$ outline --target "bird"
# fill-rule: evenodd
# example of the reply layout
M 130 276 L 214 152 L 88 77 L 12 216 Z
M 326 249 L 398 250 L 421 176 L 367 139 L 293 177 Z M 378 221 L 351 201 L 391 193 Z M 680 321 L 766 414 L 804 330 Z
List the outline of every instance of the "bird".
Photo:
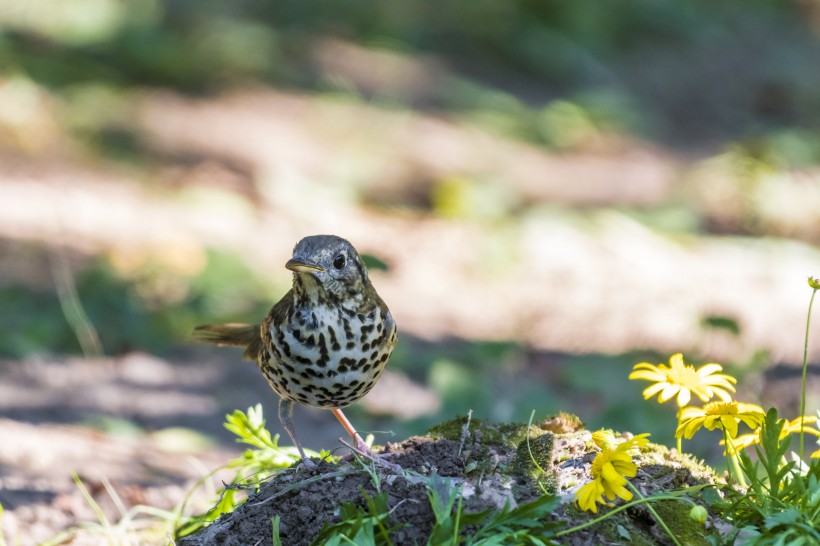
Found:
M 293 427 L 294 404 L 330 409 L 351 437 L 357 450 L 369 456 L 374 455 L 341 410 L 364 397 L 374 386 L 384 371 L 398 338 L 396 323 L 390 311 L 371 283 L 366 267 L 352 243 L 336 235 L 312 235 L 299 240 L 284 267 L 293 272 L 292 287 L 270 310 L 260 324 L 211 324 L 198 326 L 194 333 L 198 340 L 219 345 L 244 347 L 244 358 L 255 362 L 270 386 L 279 396 L 279 420 L 296 447 L 303 462 L 309 461 Z

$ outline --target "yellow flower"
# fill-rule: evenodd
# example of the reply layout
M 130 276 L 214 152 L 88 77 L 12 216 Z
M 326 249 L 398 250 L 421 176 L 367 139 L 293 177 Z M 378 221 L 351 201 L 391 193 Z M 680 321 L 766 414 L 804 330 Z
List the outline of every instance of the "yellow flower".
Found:
M 760 437 L 760 428 L 753 432 L 741 435 L 731 441 L 728 451 L 729 455 L 735 455 L 742 450 L 747 448 L 755 444 L 759 444 L 761 440 Z M 720 440 L 720 446 L 725 444 L 724 440 Z
M 816 278 L 812 276 L 808 277 L 808 282 L 809 286 L 815 290 L 820 290 L 820 278 Z
M 613 431 L 608 429 L 601 429 L 592 433 L 593 442 L 601 449 L 614 449 L 618 444 Z
M 679 407 L 687 406 L 693 393 L 704 402 L 708 402 L 715 395 L 725 402 L 729 402 L 732 398 L 728 391 L 735 392 L 735 388 L 732 384 L 737 382 L 735 378 L 727 374 L 719 373 L 723 369 L 721 365 L 714 363 L 708 363 L 696 370 L 694 366 L 685 364 L 681 352 L 671 356 L 669 360 L 669 366 L 662 364 L 654 365 L 647 362 L 642 362 L 635 365 L 628 379 L 644 379 L 655 383 L 643 391 L 644 398 L 648 399 L 659 393 L 658 401 L 662 404 L 677 394 L 677 403 Z
M 759 444 L 761 441 L 760 434 L 762 429 L 758 428 L 751 433 L 743 434 L 732 440 L 729 451 L 730 454 L 734 454 L 755 444 Z M 799 434 L 801 431 L 801 419 L 799 417 L 790 421 L 779 420 L 785 422 L 779 436 L 779 440 L 783 440 L 790 434 Z M 802 429 L 804 433 L 811 434 L 820 437 L 820 430 L 813 428 L 807 425 L 817 422 L 817 418 L 813 416 L 804 416 Z M 720 440 L 720 445 L 724 445 L 724 441 Z
M 817 417 L 807 415 L 802 417 L 798 417 L 790 421 L 785 422 L 779 438 L 781 440 L 790 434 L 800 434 L 801 430 L 805 433 L 814 435 L 820 437 L 820 430 L 807 426 L 809 424 L 817 422 Z
M 730 438 L 736 438 L 739 423 L 743 422 L 752 429 L 756 429 L 762 424 L 765 414 L 760 406 L 733 401 L 729 402 L 714 402 L 707 404 L 702 408 L 693 407 L 680 408 L 680 424 L 677 429 L 676 436 L 690 439 L 700 428 L 705 427 L 708 431 L 717 428 L 724 429 Z
M 810 457 L 811 458 L 815 458 L 820 459 L 820 449 L 818 449 L 818 450 L 812 453 Z
M 594 458 L 590 472 L 593 480 L 580 488 L 576 494 L 576 500 L 579 507 L 583 510 L 597 513 L 597 503 L 605 504 L 604 496 L 613 501 L 617 496 L 627 501 L 632 499 L 633 495 L 625 486 L 627 482 L 626 478 L 636 476 L 637 466 L 632 462 L 631 449 L 637 447 L 646 445 L 649 434 L 641 434 L 631 439 L 612 447 L 605 448 Z

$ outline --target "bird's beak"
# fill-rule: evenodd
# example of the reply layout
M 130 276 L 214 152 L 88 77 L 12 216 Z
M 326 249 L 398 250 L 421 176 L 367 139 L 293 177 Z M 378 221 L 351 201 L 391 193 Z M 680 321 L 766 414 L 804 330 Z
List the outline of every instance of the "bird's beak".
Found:
M 317 265 L 307 262 L 293 258 L 288 261 L 285 265 L 286 268 L 292 271 L 299 273 L 321 272 L 325 270 Z

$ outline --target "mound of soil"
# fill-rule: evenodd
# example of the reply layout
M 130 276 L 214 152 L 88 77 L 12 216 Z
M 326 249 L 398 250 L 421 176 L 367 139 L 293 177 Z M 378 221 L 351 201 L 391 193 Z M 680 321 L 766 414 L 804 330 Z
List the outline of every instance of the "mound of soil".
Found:
M 464 513 L 473 513 L 489 509 L 512 508 L 537 498 L 545 488 L 561 497 L 562 505 L 548 517 L 572 526 L 589 520 L 591 516 L 578 510 L 573 501 L 575 491 L 589 479 L 590 464 L 595 455 L 590 433 L 586 431 L 556 433 L 525 425 L 489 425 L 465 417 L 433 428 L 428 436 L 411 438 L 399 444 L 389 444 L 381 454 L 384 459 L 401 467 L 400 471 L 373 464 L 354 462 L 333 464 L 315 459 L 316 466 L 298 465 L 270 479 L 241 506 L 195 534 L 179 539 L 179 546 L 271 544 L 272 518 L 279 517 L 279 534 L 284 546 L 310 546 L 323 529 L 340 521 L 340 504 L 349 502 L 366 509 L 368 497 L 373 498 L 380 492 L 388 493 L 389 525 L 403 525 L 390 535 L 394 544 L 426 544 L 435 520 L 427 492 L 435 480 L 443 480 L 462 491 Z M 713 479 L 711 472 L 700 468 L 691 460 L 659 446 L 649 446 L 638 463 L 640 470 L 633 482 L 646 495 L 707 482 Z M 563 537 L 566 544 L 669 543 L 647 511 L 639 508 L 626 511 L 606 522 Z M 688 544 L 706 544 L 704 527 L 680 531 L 694 535 Z M 679 502 L 675 513 L 687 514 L 689 508 Z M 681 526 L 689 525 L 683 517 Z

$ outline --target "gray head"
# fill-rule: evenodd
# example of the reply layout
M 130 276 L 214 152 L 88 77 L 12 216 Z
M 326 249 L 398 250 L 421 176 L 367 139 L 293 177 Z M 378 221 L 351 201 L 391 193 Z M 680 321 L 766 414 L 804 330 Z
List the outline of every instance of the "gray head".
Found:
M 317 235 L 305 237 L 294 246 L 293 257 L 286 263 L 286 267 L 294 272 L 294 288 L 309 294 L 314 291 L 325 292 L 328 296 L 343 300 L 352 298 L 356 301 L 370 285 L 367 272 L 357 252 L 349 241 L 333 235 Z

